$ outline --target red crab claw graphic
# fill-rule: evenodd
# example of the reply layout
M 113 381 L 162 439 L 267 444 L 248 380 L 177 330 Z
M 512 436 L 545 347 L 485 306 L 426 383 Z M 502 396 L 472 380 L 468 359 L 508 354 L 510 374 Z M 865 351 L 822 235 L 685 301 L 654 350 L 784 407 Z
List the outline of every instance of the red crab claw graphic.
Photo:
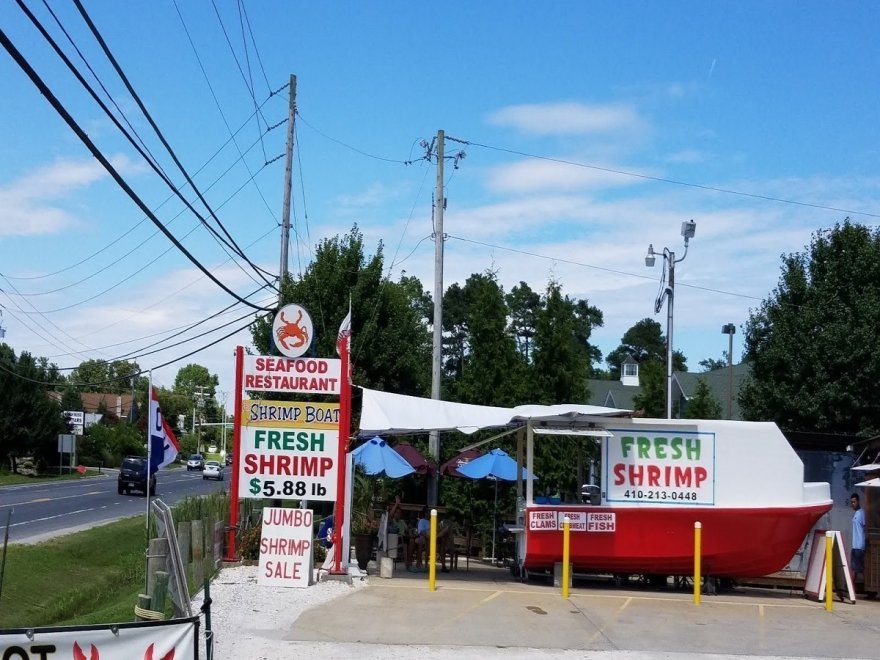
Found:
M 154 644 L 150 644 L 145 653 L 144 660 L 154 660 L 153 654 L 154 648 Z M 175 649 L 173 648 L 160 658 L 155 660 L 174 660 L 175 653 Z
M 91 651 L 90 656 L 88 659 L 77 642 L 75 642 L 73 648 L 73 660 L 100 660 L 99 655 L 98 649 L 94 645 L 90 645 L 90 649 Z

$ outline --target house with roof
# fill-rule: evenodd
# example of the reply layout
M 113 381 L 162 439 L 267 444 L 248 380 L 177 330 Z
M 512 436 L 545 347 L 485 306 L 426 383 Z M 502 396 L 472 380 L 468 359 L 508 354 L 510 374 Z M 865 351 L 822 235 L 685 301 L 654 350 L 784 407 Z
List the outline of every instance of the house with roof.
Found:
M 726 367 L 706 372 L 695 372 L 673 371 L 672 394 L 674 415 L 683 418 L 686 414 L 688 401 L 695 396 L 699 380 L 705 381 L 712 395 L 722 408 L 722 417 L 737 420 L 743 420 L 737 399 L 739 391 L 751 371 L 747 363 L 732 365 L 731 371 Z M 619 380 L 592 379 L 588 380 L 590 393 L 588 403 L 593 405 L 635 410 L 634 397 L 642 392 L 639 377 L 639 364 L 628 354 L 621 364 L 621 376 Z M 727 409 L 730 402 L 732 410 L 730 416 Z

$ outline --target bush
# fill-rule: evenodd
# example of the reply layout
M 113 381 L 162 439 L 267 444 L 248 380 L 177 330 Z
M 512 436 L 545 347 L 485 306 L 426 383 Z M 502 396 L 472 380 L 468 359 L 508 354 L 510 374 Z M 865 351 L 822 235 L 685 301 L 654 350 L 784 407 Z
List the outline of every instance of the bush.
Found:
M 244 531 L 241 535 L 239 545 L 239 549 L 242 559 L 251 560 L 256 560 L 259 558 L 261 533 L 262 525 L 259 524 Z

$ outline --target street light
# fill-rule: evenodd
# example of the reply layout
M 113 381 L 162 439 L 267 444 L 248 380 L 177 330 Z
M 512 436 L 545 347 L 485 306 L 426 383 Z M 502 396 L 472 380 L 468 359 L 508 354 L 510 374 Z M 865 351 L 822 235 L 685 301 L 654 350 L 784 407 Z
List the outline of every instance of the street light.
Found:
M 673 312 L 674 290 L 674 272 L 675 264 L 683 261 L 686 257 L 690 238 L 694 238 L 696 222 L 692 220 L 681 223 L 681 234 L 684 239 L 685 252 L 681 258 L 676 259 L 674 252 L 665 247 L 663 249 L 664 269 L 661 278 L 661 286 L 655 302 L 655 313 L 659 313 L 662 308 L 664 300 L 668 298 L 667 311 L 667 353 L 666 357 L 667 379 L 666 404 L 666 415 L 667 419 L 672 419 L 672 385 L 673 363 Z M 645 259 L 646 268 L 655 266 L 656 254 L 650 243 Z M 668 273 L 668 284 L 664 285 Z
M 722 326 L 722 333 L 729 336 L 728 363 L 728 419 L 732 419 L 732 401 L 733 383 L 732 360 L 732 352 L 733 336 L 736 331 L 736 327 L 734 323 L 729 323 Z

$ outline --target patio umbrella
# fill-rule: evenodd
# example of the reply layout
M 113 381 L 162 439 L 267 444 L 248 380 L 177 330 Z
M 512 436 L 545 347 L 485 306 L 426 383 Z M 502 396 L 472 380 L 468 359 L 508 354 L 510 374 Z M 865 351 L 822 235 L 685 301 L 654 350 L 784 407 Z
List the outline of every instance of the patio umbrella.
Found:
M 465 476 L 459 472 L 459 468 L 478 457 L 482 456 L 483 452 L 477 449 L 468 449 L 455 456 L 441 465 L 440 469 L 440 473 L 446 475 L 458 478 L 462 478 Z
M 495 493 L 493 510 L 492 555 L 493 564 L 495 560 L 497 521 L 496 523 L 498 480 L 514 481 L 517 477 L 517 461 L 500 449 L 493 449 L 487 453 L 460 466 L 457 471 L 465 477 L 476 479 L 489 478 L 495 482 Z M 526 468 L 522 468 L 522 478 L 529 478 L 530 476 Z
M 417 449 L 407 442 L 402 441 L 394 446 L 394 450 L 404 458 L 415 470 L 419 475 L 434 475 L 437 471 L 436 464 L 422 455 Z
M 398 478 L 415 472 L 414 468 L 398 453 L 391 448 L 382 437 L 376 436 L 371 439 L 351 452 L 354 463 L 361 466 L 367 474 L 379 474 L 383 472 L 389 477 Z
M 491 477 L 508 481 L 513 481 L 517 479 L 517 461 L 501 449 L 494 449 L 489 452 L 462 465 L 458 468 L 458 472 L 465 477 L 476 479 Z M 524 479 L 530 477 L 527 468 L 522 467 L 522 475 Z

